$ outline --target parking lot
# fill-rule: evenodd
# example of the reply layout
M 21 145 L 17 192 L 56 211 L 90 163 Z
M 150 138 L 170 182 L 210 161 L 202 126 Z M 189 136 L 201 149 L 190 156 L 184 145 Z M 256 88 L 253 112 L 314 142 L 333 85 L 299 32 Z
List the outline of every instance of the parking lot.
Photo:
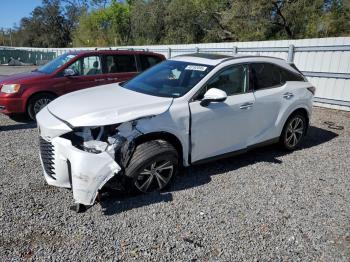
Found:
M 177 179 L 167 192 L 144 195 L 117 194 L 106 197 L 84 213 L 78 215 L 68 209 L 73 202 L 71 191 L 49 186 L 44 181 L 39 160 L 37 131 L 34 123 L 16 122 L 0 114 L 0 256 L 3 261 L 177 261 L 350 261 L 350 112 L 314 108 L 310 129 L 301 149 L 289 154 L 275 146 L 261 148 L 239 156 L 189 168 Z

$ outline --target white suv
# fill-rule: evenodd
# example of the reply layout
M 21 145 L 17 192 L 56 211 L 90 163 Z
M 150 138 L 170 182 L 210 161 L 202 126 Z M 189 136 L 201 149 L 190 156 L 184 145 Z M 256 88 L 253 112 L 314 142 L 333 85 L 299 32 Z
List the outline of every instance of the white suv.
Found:
M 153 67 L 127 82 L 101 86 L 68 94 L 53 101 L 36 116 L 40 134 L 41 159 L 46 180 L 51 185 L 72 189 L 77 206 L 85 207 L 93 204 L 99 191 L 104 185 L 129 181 L 132 186 L 143 192 L 149 192 L 165 188 L 183 165 L 187 166 L 243 152 L 257 146 L 279 142 L 288 150 L 293 150 L 299 145 L 307 130 L 312 107 L 312 99 L 315 89 L 294 66 L 278 58 L 256 56 L 229 56 L 209 54 L 191 54 L 172 58 Z

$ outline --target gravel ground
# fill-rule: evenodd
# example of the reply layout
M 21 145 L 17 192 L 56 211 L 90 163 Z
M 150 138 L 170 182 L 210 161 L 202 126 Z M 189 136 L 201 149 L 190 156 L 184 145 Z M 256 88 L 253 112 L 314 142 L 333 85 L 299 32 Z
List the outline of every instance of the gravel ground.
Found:
M 38 157 L 37 131 L 34 124 L 17 123 L 4 116 L 0 115 L 0 261 L 7 261 L 243 261 L 350 261 L 350 113 L 325 109 L 315 108 L 311 127 L 301 149 L 288 154 L 273 146 L 259 149 L 237 157 L 188 168 L 185 175 L 179 176 L 168 192 L 145 195 L 118 195 L 107 198 L 84 213 L 78 215 L 68 209 L 73 202 L 71 191 L 49 186 L 44 181 Z M 345 128 L 337 131 L 334 125 L 326 125 L 323 121 L 331 121 Z

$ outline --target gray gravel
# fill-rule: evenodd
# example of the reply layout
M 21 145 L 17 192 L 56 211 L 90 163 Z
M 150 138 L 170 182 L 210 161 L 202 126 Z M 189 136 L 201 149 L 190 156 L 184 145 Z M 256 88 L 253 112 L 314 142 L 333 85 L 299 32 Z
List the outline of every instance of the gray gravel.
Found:
M 38 156 L 37 130 L 33 124 L 17 123 L 4 116 L 0 115 L 0 261 L 7 261 L 181 261 L 350 261 L 350 113 L 325 109 L 315 108 L 311 128 L 301 150 L 287 154 L 273 146 L 253 151 L 237 157 L 187 169 L 185 176 L 180 176 L 169 191 L 161 194 L 114 196 L 106 199 L 82 214 L 76 214 L 68 209 L 73 202 L 71 191 L 47 186 L 42 174 Z M 337 125 L 345 126 L 343 130 L 336 130 L 322 122 L 331 120 Z

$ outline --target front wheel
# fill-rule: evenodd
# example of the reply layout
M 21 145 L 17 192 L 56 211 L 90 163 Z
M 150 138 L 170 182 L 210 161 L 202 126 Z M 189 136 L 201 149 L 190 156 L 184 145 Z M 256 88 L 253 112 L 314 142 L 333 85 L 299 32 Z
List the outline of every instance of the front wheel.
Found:
M 35 95 L 29 100 L 27 108 L 27 113 L 30 118 L 35 121 L 36 119 L 36 114 L 43 108 L 53 100 L 55 99 L 55 96 L 51 94 L 37 94 L 39 95 Z
M 286 149 L 291 151 L 296 149 L 300 144 L 305 135 L 307 127 L 307 124 L 306 119 L 304 115 L 299 113 L 297 113 L 289 117 L 284 127 L 280 138 L 280 142 L 282 146 Z
M 156 141 L 151 141 L 138 145 L 130 161 L 130 165 L 126 168 L 125 173 L 127 176 L 132 178 L 134 186 L 140 191 L 144 193 L 147 193 L 155 191 L 159 191 L 167 187 L 176 175 L 178 171 L 178 154 L 175 148 L 167 142 L 162 140 L 154 140 Z

